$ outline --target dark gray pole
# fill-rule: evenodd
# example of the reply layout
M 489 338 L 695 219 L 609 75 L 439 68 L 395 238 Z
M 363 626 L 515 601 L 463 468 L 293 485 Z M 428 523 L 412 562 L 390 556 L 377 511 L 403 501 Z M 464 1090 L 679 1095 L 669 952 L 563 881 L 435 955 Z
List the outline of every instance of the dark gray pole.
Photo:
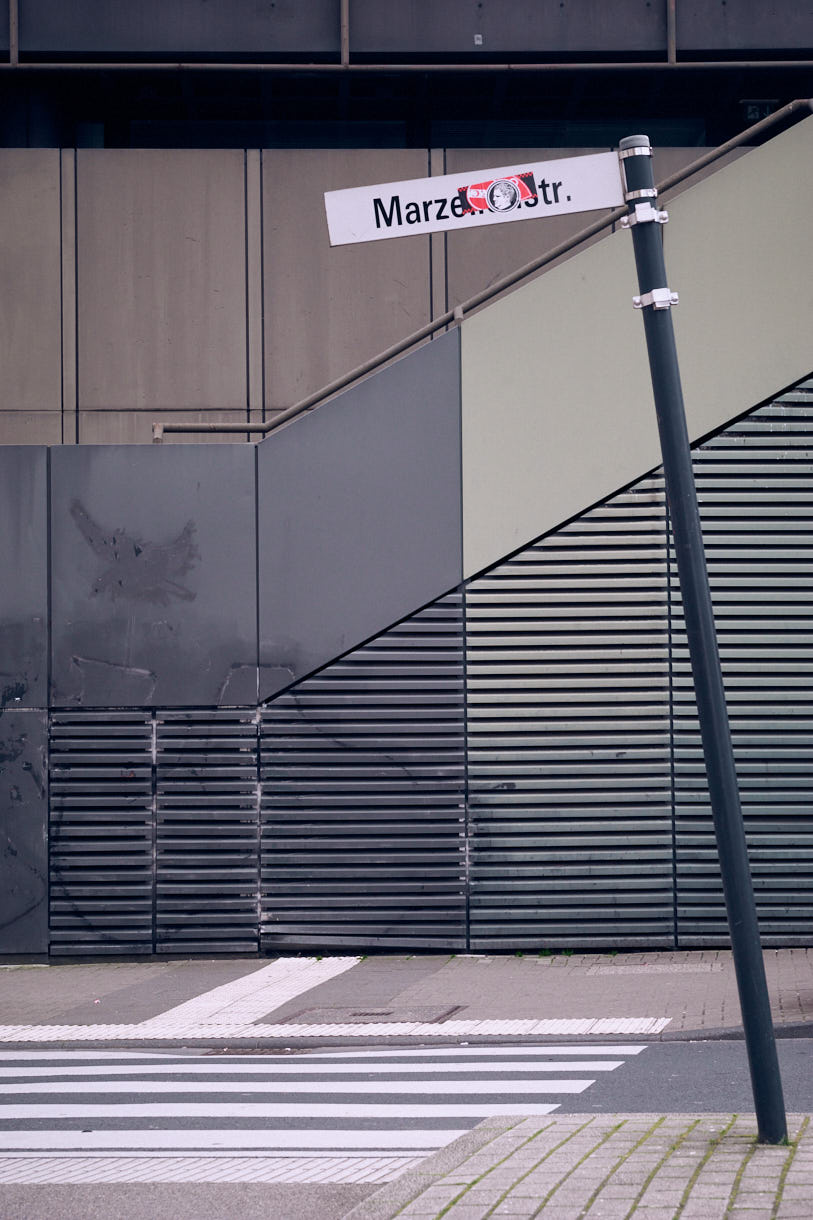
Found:
M 677 563 L 702 740 L 760 1140 L 765 1143 L 780 1143 L 787 1138 L 784 1104 L 726 706 L 671 315 L 677 297 L 667 286 L 660 225 L 667 215 L 657 211 L 650 143 L 647 136 L 635 135 L 620 141 L 619 153 L 630 215 L 621 222 L 631 228 L 641 296 L 633 302 L 642 309 Z

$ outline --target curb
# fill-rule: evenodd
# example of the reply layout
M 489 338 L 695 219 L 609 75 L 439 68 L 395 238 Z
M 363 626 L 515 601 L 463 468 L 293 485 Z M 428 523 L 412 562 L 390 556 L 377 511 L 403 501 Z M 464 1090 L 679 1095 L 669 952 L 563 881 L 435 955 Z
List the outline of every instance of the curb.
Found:
M 492 1141 L 496 1137 L 523 1122 L 524 1118 L 494 1117 L 485 1119 L 471 1130 L 425 1159 L 417 1170 L 407 1171 L 359 1203 L 342 1220 L 389 1220 L 441 1178 L 455 1169 L 473 1154 Z
M 464 1038 L 458 1035 L 440 1035 L 418 1039 L 393 1036 L 326 1036 L 279 1038 L 185 1038 L 181 1033 L 175 1038 L 116 1039 L 112 1038 L 12 1040 L 0 1043 L 0 1050 L 41 1050 L 47 1047 L 59 1050 L 81 1047 L 92 1050 L 207 1050 L 234 1053 L 277 1053 L 325 1048 L 369 1049 L 377 1047 L 432 1048 L 449 1046 L 534 1045 L 553 1039 L 557 1045 L 613 1044 L 710 1041 L 745 1040 L 742 1026 L 730 1027 L 706 1027 L 638 1036 L 617 1034 L 601 1035 L 539 1035 L 471 1034 Z M 813 1038 L 813 1021 L 785 1023 L 774 1027 L 776 1039 Z

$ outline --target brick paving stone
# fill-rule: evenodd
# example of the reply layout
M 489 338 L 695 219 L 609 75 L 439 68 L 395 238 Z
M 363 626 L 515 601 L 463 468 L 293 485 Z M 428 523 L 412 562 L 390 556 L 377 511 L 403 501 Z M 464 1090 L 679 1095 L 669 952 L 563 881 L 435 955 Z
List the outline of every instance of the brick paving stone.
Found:
M 518 1217 L 523 1218 L 529 1218 L 533 1216 L 536 1210 L 534 1205 L 529 1201 L 524 1202 L 520 1200 L 511 1198 L 498 1206 L 491 1214 L 495 1217 L 510 1217 L 514 1220 Z M 569 1219 L 572 1220 L 572 1212 Z
M 611 1182 L 601 1186 L 601 1191 L 600 1198 L 609 1200 L 628 1199 L 631 1201 L 635 1198 L 638 1192 L 634 1184 L 624 1185 L 615 1183 Z
M 461 1201 L 482 1206 L 483 1208 L 492 1206 L 501 1201 L 505 1192 L 499 1189 L 482 1189 L 475 1187 L 466 1193 Z
M 772 1220 L 773 1212 L 773 1207 L 745 1208 L 747 1207 L 731 1207 L 727 1213 L 727 1216 L 739 1217 L 742 1220 Z
M 462 1200 L 455 1204 L 444 1213 L 444 1220 L 482 1220 L 489 1207 L 477 1204 L 469 1204 Z

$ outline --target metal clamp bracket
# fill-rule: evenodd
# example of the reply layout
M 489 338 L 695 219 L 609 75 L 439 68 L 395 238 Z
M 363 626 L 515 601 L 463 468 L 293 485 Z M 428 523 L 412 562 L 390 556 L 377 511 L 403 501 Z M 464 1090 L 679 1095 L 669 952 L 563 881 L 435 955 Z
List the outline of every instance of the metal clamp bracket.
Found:
M 621 228 L 627 229 L 638 223 L 655 222 L 661 224 L 668 222 L 668 213 L 664 210 L 658 210 L 650 203 L 640 203 L 635 205 L 634 212 L 621 218 L 620 223 Z
M 625 159 L 634 156 L 652 156 L 652 147 L 648 144 L 639 144 L 619 149 L 618 154 L 619 159 Z
M 644 199 L 655 199 L 657 196 L 657 189 L 653 187 L 651 188 L 644 188 L 632 191 L 625 191 L 625 200 L 628 201 L 641 198 Z
M 656 288 L 641 296 L 636 296 L 632 298 L 634 308 L 639 309 L 652 305 L 656 310 L 668 309 L 679 302 L 679 298 L 677 293 L 671 291 L 667 286 L 663 288 Z

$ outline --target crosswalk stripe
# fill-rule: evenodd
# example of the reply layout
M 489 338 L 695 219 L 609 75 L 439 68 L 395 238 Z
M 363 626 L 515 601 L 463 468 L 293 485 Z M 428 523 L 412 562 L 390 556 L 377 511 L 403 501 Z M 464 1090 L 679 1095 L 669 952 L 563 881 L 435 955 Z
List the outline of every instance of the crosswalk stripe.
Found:
M 421 1062 L 398 1063 L 332 1064 L 258 1062 L 240 1065 L 239 1076 L 260 1075 L 273 1077 L 279 1075 L 312 1075 L 327 1076 L 387 1074 L 389 1076 L 419 1074 L 435 1080 L 443 1076 L 471 1076 L 498 1072 L 503 1076 L 513 1073 L 526 1073 L 532 1068 L 535 1073 L 553 1073 L 569 1071 L 606 1072 L 616 1070 L 624 1060 L 583 1060 L 569 1059 L 547 1062 L 542 1060 L 526 1061 L 480 1061 L 460 1063 L 433 1063 L 430 1068 Z M 211 1060 L 190 1065 L 183 1063 L 152 1066 L 123 1064 L 114 1066 L 107 1064 L 90 1067 L 28 1067 L 0 1068 L 0 1081 L 44 1077 L 53 1080 L 81 1077 L 89 1080 L 96 1075 L 105 1078 L 138 1076 L 142 1078 L 177 1075 L 206 1077 L 224 1075 L 236 1076 L 238 1072 L 232 1064 Z M 133 1087 L 123 1078 L 121 1086 Z M 7 1091 L 13 1091 L 12 1086 L 4 1086 Z
M 127 1096 L 144 1093 L 165 1095 L 182 1094 L 258 1093 L 270 1098 L 286 1094 L 324 1093 L 324 1083 L 320 1081 L 253 1081 L 241 1080 L 219 1081 L 135 1081 L 113 1082 L 104 1080 L 88 1081 L 81 1087 L 74 1080 L 56 1083 L 17 1083 L 4 1086 L 3 1095 L 55 1095 L 66 1093 L 75 1096 L 79 1093 L 88 1095 L 119 1094 Z M 332 1081 L 331 1095 L 363 1094 L 371 1098 L 380 1093 L 388 1096 L 413 1094 L 436 1095 L 455 1095 L 476 1093 L 482 1095 L 557 1093 L 578 1093 L 595 1082 L 591 1079 L 522 1080 L 439 1080 L 428 1075 L 422 1080 Z M 0 1097 L 0 1119 L 6 1111 Z
M 145 1150 L 171 1155 L 182 1150 L 188 1153 L 204 1151 L 213 1155 L 226 1151 L 244 1150 L 277 1155 L 288 1149 L 290 1155 L 301 1155 L 309 1149 L 338 1154 L 349 1151 L 373 1155 L 396 1149 L 428 1152 L 445 1145 L 466 1132 L 474 1124 L 466 1123 L 434 1129 L 420 1128 L 403 1128 L 368 1130 L 349 1130 L 333 1128 L 281 1129 L 209 1128 L 181 1128 L 170 1131 L 151 1129 L 86 1130 L 66 1129 L 3 1131 L 4 1153 L 55 1151 L 108 1151 Z
M 268 1120 L 272 1108 L 274 1118 L 305 1117 L 342 1119 L 366 1117 L 406 1118 L 427 1116 L 428 1104 L 394 1103 L 369 1101 L 364 1103 L 258 1103 L 249 1102 L 221 1103 L 175 1103 L 162 1101 L 157 1103 L 121 1103 L 113 1105 L 98 1104 L 10 1105 L 3 1108 L 0 1118 L 2 1122 L 36 1119 L 103 1118 L 247 1118 Z M 553 1108 L 550 1104 L 521 1102 L 505 1104 L 488 1102 L 473 1104 L 431 1103 L 431 1115 L 440 1117 L 481 1116 L 488 1114 L 513 1114 L 532 1115 L 548 1113 Z M 574 1082 L 567 1088 L 539 1088 L 539 1094 L 580 1093 L 593 1081 Z
M 424 1156 L 443 1147 L 488 1116 L 545 1117 L 645 1049 L 645 1043 L 502 1046 L 393 1047 L 294 1053 L 216 1056 L 197 1052 L 81 1051 L 0 1052 L 0 1182 L 67 1181 L 332 1181 L 389 1180 Z

